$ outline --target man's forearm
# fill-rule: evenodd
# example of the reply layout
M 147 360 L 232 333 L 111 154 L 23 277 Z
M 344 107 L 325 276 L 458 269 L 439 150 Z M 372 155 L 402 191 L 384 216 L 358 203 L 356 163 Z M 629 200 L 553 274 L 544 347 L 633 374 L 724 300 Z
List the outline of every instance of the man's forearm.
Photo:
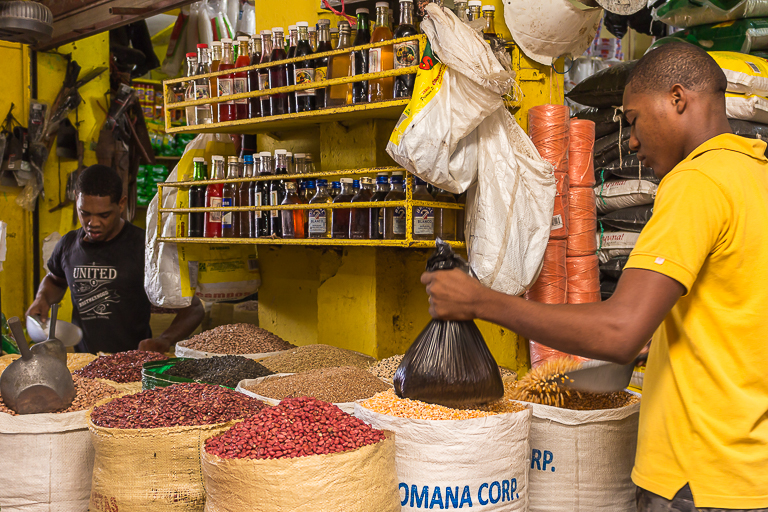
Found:
M 179 311 L 169 327 L 163 333 L 160 337 L 172 344 L 189 337 L 202 322 L 205 312 L 202 304 L 197 298 L 193 298 L 193 302 L 190 306 Z
M 36 298 L 41 298 L 49 305 L 60 302 L 64 297 L 67 290 L 66 285 L 62 286 L 63 283 L 59 283 L 50 273 L 43 278 L 37 291 Z

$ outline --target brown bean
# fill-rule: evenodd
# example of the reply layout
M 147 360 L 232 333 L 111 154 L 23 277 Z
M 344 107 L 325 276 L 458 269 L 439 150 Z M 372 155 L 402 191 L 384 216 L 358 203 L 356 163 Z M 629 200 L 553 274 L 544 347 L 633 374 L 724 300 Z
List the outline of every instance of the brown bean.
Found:
M 82 368 L 72 373 L 85 377 L 93 379 L 98 378 L 109 380 L 119 383 L 138 382 L 142 381 L 142 367 L 145 362 L 168 359 L 166 355 L 155 352 L 133 350 L 125 352 L 121 352 L 114 354 L 100 357 Z

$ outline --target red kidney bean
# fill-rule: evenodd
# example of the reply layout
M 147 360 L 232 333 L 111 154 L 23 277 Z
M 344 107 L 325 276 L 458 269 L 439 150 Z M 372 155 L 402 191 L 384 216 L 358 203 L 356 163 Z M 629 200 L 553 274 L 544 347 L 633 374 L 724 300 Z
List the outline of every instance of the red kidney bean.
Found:
M 206 441 L 205 446 L 207 453 L 227 459 L 240 458 L 263 459 L 292 458 L 320 454 L 328 454 L 354 450 L 363 446 L 377 443 L 385 438 L 384 432 L 374 429 L 362 421 L 342 411 L 336 406 L 310 397 L 286 398 L 278 406 L 264 408 L 258 415 L 253 416 L 234 426 L 229 430 Z
M 120 397 L 94 409 L 90 417 L 95 425 L 110 428 L 133 429 L 138 428 L 142 429 L 213 424 L 221 423 L 254 415 L 266 406 L 263 402 L 234 391 L 215 385 L 192 383 L 183 383 Z
M 141 373 L 144 362 L 169 359 L 166 355 L 155 352 L 133 350 L 125 352 L 121 352 L 106 356 L 99 357 L 81 369 L 72 373 L 93 379 L 98 378 L 105 379 L 120 383 L 135 382 L 139 382 L 143 379 Z

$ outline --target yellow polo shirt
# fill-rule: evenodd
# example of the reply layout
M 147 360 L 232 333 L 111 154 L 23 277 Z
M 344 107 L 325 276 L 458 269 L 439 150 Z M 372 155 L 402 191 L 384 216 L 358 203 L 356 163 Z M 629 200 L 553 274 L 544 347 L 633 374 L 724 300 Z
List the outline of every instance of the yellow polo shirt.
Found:
M 637 454 L 632 479 L 640 487 L 669 499 L 688 482 L 697 507 L 748 509 L 768 507 L 768 162 L 764 155 L 767 143 L 728 134 L 714 137 L 697 148 L 660 182 L 652 218 L 641 234 L 626 268 L 647 269 L 669 276 L 685 286 L 687 293 L 678 301 L 654 335 L 644 381 Z

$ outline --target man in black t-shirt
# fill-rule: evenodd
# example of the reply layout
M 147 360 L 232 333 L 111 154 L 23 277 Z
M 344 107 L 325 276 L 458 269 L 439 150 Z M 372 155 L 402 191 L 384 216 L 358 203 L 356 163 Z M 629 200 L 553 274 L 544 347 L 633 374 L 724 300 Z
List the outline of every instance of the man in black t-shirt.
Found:
M 201 302 L 196 297 L 190 306 L 179 310 L 173 322 L 163 334 L 153 338 L 149 323 L 151 305 L 144 289 L 144 261 L 145 239 L 144 231 L 121 218 L 127 202 L 119 175 L 108 166 L 94 165 L 82 171 L 77 182 L 76 210 L 82 227 L 63 236 L 56 246 L 47 264 L 49 272 L 41 282 L 35 300 L 27 311 L 27 315 L 38 315 L 45 321 L 51 304 L 61 301 L 69 287 L 73 305 L 73 323 L 83 329 L 83 339 L 76 349 L 82 352 L 117 352 L 135 349 L 166 352 L 172 344 L 190 335 L 202 321 L 204 312 Z

